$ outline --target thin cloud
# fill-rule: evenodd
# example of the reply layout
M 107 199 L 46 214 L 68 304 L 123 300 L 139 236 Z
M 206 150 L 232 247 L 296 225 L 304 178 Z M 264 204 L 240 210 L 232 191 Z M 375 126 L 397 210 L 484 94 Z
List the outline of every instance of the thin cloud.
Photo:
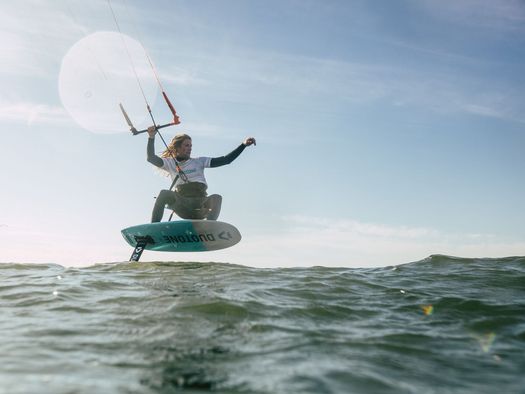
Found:
M 52 106 L 27 102 L 13 103 L 15 104 L 4 103 L 0 103 L 0 120 L 25 123 L 28 125 L 37 124 L 41 124 L 60 125 L 70 123 L 71 120 L 64 108 L 57 106 Z
M 522 0 L 471 0 L 453 1 L 425 0 L 421 1 L 417 0 L 416 4 L 423 4 L 430 12 L 439 17 L 456 22 L 465 26 L 473 26 L 507 31 L 524 30 L 525 14 L 525 5 Z
M 350 233 L 362 236 L 367 236 L 381 238 L 390 238 L 413 239 L 435 237 L 439 235 L 438 232 L 429 228 L 419 228 L 415 227 L 411 228 L 406 226 L 398 226 L 394 227 L 383 224 L 361 222 L 354 220 L 332 220 L 325 218 L 301 216 L 288 216 L 284 218 L 285 223 L 290 224 L 294 229 L 299 230 L 305 229 L 309 232 L 313 228 L 324 231 Z
M 55 71 L 61 57 L 64 46 L 68 44 L 78 31 L 72 22 L 65 15 L 59 7 L 48 2 L 34 1 L 3 4 L 0 16 L 0 40 L 4 55 L 0 67 L 0 72 L 4 75 L 9 75 L 45 78 L 49 78 L 49 73 Z
M 251 49 L 238 49 L 233 53 L 219 59 L 204 55 L 200 57 L 198 62 L 181 52 L 171 62 L 180 65 L 181 75 L 177 77 L 177 72 L 171 73 L 168 82 L 194 87 L 193 93 L 203 90 L 209 96 L 218 95 L 224 100 L 263 106 L 273 105 L 279 108 L 291 108 L 304 107 L 304 103 L 315 103 L 317 110 L 333 110 L 333 103 L 353 105 L 366 104 L 382 101 L 394 106 L 422 108 L 437 113 L 463 113 L 482 116 L 494 116 L 509 121 L 524 122 L 523 93 L 495 76 L 489 80 L 482 76 L 470 75 L 438 69 L 392 64 L 373 64 L 365 62 L 350 62 L 339 59 L 327 59 L 280 53 L 272 53 Z M 476 60 L 468 57 L 463 58 L 450 55 L 452 63 L 462 62 L 468 70 Z M 439 57 L 430 49 L 420 49 L 426 55 Z M 184 95 L 184 89 L 178 89 L 178 95 Z M 399 43 L 385 44 L 399 47 Z
M 161 77 L 163 84 L 164 82 L 176 85 L 187 86 L 206 86 L 210 84 L 210 82 L 204 78 L 196 74 L 196 72 L 192 70 L 187 68 L 177 67 L 170 67 L 169 71 L 162 73 Z
M 502 113 L 492 108 L 484 106 L 472 104 L 468 104 L 470 105 L 466 105 L 465 109 L 469 112 L 476 114 L 482 115 L 483 116 L 500 118 L 504 117 Z
M 237 252 L 230 262 L 266 267 L 287 266 L 319 266 L 372 267 L 395 265 L 420 260 L 432 254 L 442 254 L 466 257 L 497 257 L 523 254 L 525 242 L 501 239 L 491 234 L 447 234 L 431 228 L 420 227 L 398 226 L 341 219 L 332 221 L 326 218 L 299 216 L 283 217 L 287 229 L 274 234 L 258 235 L 247 235 L 241 244 L 236 248 Z

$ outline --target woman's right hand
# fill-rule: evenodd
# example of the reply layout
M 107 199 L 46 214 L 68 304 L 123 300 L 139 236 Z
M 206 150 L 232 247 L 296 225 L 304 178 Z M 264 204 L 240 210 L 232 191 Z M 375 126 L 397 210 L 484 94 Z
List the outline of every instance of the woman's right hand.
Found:
M 157 129 L 156 126 L 150 126 L 149 128 L 148 126 L 147 132 L 149 136 L 149 138 L 153 139 L 154 138 L 156 133 L 157 133 Z

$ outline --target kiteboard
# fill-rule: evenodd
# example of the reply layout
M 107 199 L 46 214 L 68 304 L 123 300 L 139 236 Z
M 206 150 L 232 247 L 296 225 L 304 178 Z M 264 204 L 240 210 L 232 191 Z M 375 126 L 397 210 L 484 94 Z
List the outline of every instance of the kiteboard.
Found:
M 138 225 L 126 228 L 120 231 L 124 238 L 135 249 L 129 261 L 138 261 L 144 249 L 155 251 L 182 252 L 197 252 L 218 250 L 230 247 L 238 243 L 241 239 L 241 234 L 233 225 L 223 222 L 211 220 L 176 220 L 178 221 L 161 222 Z

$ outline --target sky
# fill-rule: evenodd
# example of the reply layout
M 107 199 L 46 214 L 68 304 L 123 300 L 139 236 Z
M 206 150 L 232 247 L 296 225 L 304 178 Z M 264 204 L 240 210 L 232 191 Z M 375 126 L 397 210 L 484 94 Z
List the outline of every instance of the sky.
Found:
M 525 163 L 525 3 L 521 0 L 404 0 L 382 1 L 348 0 L 175 0 L 171 1 L 97 0 L 27 0 L 16 2 L 0 0 L 0 41 L 3 54 L 0 63 L 0 182 L 0 261 L 80 266 L 128 260 L 132 250 L 119 233 L 122 228 L 149 222 L 155 195 L 171 183 L 146 161 L 146 135 L 132 136 L 117 106 L 121 102 L 138 128 L 151 125 L 137 77 L 158 124 L 171 120 L 147 57 L 147 53 L 181 119 L 181 125 L 161 130 L 166 140 L 183 131 L 193 137 L 193 156 L 223 156 L 251 135 L 258 141 L 229 166 L 206 170 L 209 192 L 224 196 L 220 220 L 236 225 L 243 237 L 240 244 L 221 251 L 187 254 L 144 251 L 141 261 L 213 261 L 260 267 L 334 266 L 345 267 L 378 267 L 418 261 L 434 254 L 474 257 L 525 256 L 525 184 L 522 179 Z M 157 152 L 163 149 L 157 138 Z

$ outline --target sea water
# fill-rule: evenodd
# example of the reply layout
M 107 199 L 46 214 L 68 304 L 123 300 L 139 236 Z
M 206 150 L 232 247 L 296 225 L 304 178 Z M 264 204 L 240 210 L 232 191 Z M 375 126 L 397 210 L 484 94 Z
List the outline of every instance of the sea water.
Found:
M 525 393 L 525 257 L 494 259 L 463 259 L 444 256 L 432 256 L 422 261 L 393 267 L 365 269 L 312 267 L 308 268 L 259 269 L 220 263 L 175 262 L 102 264 L 83 268 L 67 268 L 57 265 L 0 264 L 0 393 L 170 393 L 174 392 L 271 393 Z

